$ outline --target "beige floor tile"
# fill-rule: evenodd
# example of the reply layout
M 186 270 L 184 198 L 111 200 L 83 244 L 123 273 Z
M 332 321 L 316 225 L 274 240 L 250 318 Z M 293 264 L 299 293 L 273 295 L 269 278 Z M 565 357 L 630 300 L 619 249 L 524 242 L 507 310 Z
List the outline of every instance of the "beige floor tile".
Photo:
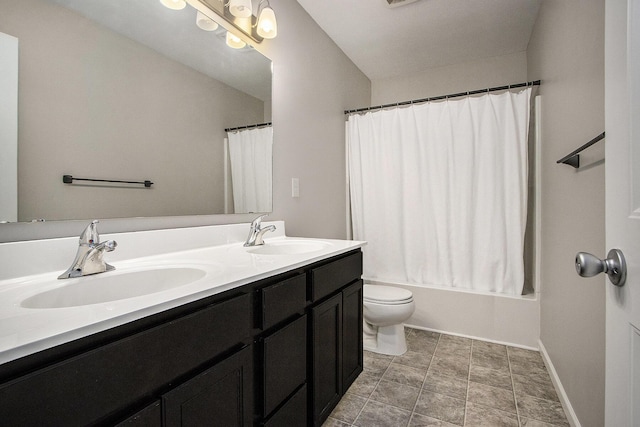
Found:
M 466 399 L 468 382 L 465 378 L 446 376 L 434 371 L 427 372 L 427 376 L 423 385 L 423 389 L 433 392 L 450 396 L 451 397 L 462 399 Z
M 408 423 L 411 416 L 411 412 L 386 404 L 380 403 L 375 401 L 369 400 L 356 420 L 353 424 L 359 427 L 378 427 L 401 426 L 406 426 Z
M 421 414 L 457 425 L 462 426 L 464 421 L 465 407 L 465 401 L 448 396 L 423 390 L 416 404 L 415 412 Z
M 380 380 L 380 376 L 372 375 L 366 372 L 362 372 L 349 388 L 347 392 L 363 397 L 368 398 L 374 390 L 376 386 Z
M 471 365 L 470 370 L 470 375 L 469 379 L 474 382 L 502 388 L 508 390 L 513 390 L 512 382 L 512 378 L 508 370 L 496 370 L 476 365 Z
M 382 378 L 385 380 L 392 381 L 401 384 L 409 385 L 414 387 L 421 388 L 427 371 L 426 369 L 420 369 L 396 363 L 391 363 Z
M 421 389 L 412 386 L 400 384 L 382 379 L 374 391 L 369 398 L 378 402 L 392 405 L 406 410 L 413 411 L 417 399 Z
M 568 423 L 562 407 L 559 402 L 540 399 L 526 395 L 518 398 L 518 409 L 521 417 L 537 420 L 556 425 L 568 426 Z
M 542 358 L 539 352 L 427 331 L 406 328 L 408 352 L 400 356 L 390 356 L 364 351 L 364 369 L 322 427 L 450 427 L 454 426 L 523 427 L 553 427 L 569 425 Z
M 500 388 L 472 382 L 470 382 L 469 385 L 467 400 L 473 403 L 516 414 L 516 407 L 513 392 Z
M 430 417 L 415 413 L 414 413 L 409 424 L 409 427 L 456 427 L 456 425 L 440 420 Z
M 438 372 L 438 374 L 446 376 L 452 376 L 465 379 L 468 378 L 469 370 L 469 362 L 467 358 L 450 356 L 452 357 L 444 357 L 434 356 L 428 371 Z
M 469 426 L 478 427 L 518 427 L 518 420 L 516 415 L 514 414 L 483 406 L 468 402 L 466 412 L 465 427 Z
M 365 398 L 348 393 L 346 393 L 335 408 L 330 415 L 331 418 L 348 423 L 352 423 L 356 418 L 364 406 L 367 401 Z
M 427 352 L 419 352 L 407 351 L 406 353 L 400 356 L 394 357 L 393 362 L 417 368 L 422 368 L 427 369 L 432 359 L 432 354 Z

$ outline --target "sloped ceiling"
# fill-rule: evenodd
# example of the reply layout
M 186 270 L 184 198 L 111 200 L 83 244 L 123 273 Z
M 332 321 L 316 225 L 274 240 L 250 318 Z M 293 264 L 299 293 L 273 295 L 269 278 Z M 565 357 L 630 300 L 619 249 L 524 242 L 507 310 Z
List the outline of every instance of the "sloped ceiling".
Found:
M 190 6 L 178 11 L 166 9 L 158 0 L 48 0 L 74 11 L 122 35 L 138 42 L 170 58 L 261 100 L 271 100 L 271 62 L 257 51 L 249 48 L 238 50 L 226 46 L 224 37 L 226 33 L 222 28 L 210 33 L 200 30 L 195 23 L 197 11 Z
M 387 5 L 387 0 L 296 0 L 366 76 L 373 80 L 416 74 L 426 69 L 519 52 L 526 51 L 541 0 L 420 0 L 392 8 Z

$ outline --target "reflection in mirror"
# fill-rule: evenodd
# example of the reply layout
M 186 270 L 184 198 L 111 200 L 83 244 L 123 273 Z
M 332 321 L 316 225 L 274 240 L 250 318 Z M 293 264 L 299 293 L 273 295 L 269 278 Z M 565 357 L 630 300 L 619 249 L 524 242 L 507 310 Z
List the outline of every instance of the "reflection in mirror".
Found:
M 16 37 L 19 43 L 18 152 L 18 221 L 136 217 L 239 213 L 226 201 L 234 198 L 230 192 L 242 192 L 224 177 L 230 167 L 225 144 L 225 129 L 267 122 L 271 120 L 271 62 L 253 48 L 232 49 L 225 45 L 226 30 L 204 31 L 196 25 L 196 10 L 189 6 L 179 11 L 166 9 L 158 0 L 0 0 L 0 32 Z M 87 178 L 154 182 L 152 186 L 63 184 L 62 175 Z
M 0 194 L 0 221 L 11 222 L 17 221 L 17 141 L 18 137 L 17 120 L 18 92 L 18 40 L 14 37 L 0 33 L 0 56 L 1 60 L 0 73 Z
M 230 166 L 234 212 L 272 212 L 272 149 L 273 133 L 270 123 L 265 126 L 258 126 L 248 129 L 228 129 L 228 138 Z

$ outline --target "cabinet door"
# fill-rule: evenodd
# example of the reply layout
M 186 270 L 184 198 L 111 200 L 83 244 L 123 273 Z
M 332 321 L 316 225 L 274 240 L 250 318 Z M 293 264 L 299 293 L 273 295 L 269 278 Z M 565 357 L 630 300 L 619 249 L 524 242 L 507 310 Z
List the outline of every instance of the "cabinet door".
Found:
M 345 289 L 342 293 L 343 299 L 343 347 L 342 380 L 342 393 L 344 394 L 363 369 L 363 325 L 362 321 L 363 307 L 362 303 L 363 293 L 363 284 L 361 279 Z
M 251 426 L 253 415 L 253 397 L 252 347 L 248 346 L 185 383 L 166 393 L 162 398 L 165 414 L 165 427 L 183 426 L 187 427 L 214 426 L 234 427 L 239 426 Z
M 301 427 L 307 425 L 307 388 L 305 384 L 267 421 L 263 423 L 264 427 Z
M 264 387 L 263 416 L 267 416 L 302 384 L 306 381 L 307 357 L 307 316 L 306 314 L 263 340 L 263 381 Z
M 162 426 L 162 418 L 161 403 L 159 400 L 146 407 L 115 426 L 116 427 L 158 427 Z
M 340 293 L 311 309 L 312 319 L 312 357 L 313 387 L 312 391 L 313 415 L 313 425 L 321 425 L 339 401 L 341 396 L 342 368 L 342 294 Z

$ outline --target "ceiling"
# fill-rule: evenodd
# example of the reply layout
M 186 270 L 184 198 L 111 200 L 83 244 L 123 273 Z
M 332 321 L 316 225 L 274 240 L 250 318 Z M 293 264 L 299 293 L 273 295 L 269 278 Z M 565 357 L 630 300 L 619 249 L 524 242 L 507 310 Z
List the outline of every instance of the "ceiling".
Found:
M 372 80 L 412 75 L 432 68 L 525 51 L 528 45 L 541 0 L 419 0 L 414 2 L 406 1 L 404 5 L 390 8 L 385 0 L 296 0 L 367 77 Z

